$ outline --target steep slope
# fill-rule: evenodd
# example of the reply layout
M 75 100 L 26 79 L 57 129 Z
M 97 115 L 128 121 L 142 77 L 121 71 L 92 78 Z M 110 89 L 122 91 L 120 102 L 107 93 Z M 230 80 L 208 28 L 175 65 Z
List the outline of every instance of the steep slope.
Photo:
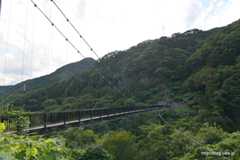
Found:
M 238 21 L 225 27 L 215 29 L 208 31 L 201 31 L 196 29 L 181 33 L 174 34 L 172 37 L 163 37 L 159 39 L 144 42 L 127 50 L 112 52 L 101 59 L 100 63 L 96 63 L 91 69 L 85 72 L 80 76 L 76 74 L 63 81 L 59 81 L 60 77 L 54 76 L 56 79 L 43 88 L 34 89 L 29 92 L 22 94 L 10 94 L 5 100 L 12 103 L 17 106 L 24 106 L 25 109 L 32 110 L 61 110 L 76 109 L 90 107 L 109 107 L 141 104 L 152 104 L 167 100 L 178 101 L 176 100 L 184 101 L 202 111 L 202 118 L 207 121 L 222 121 L 232 123 L 236 122 L 240 123 L 239 117 L 237 116 L 240 112 L 238 105 L 239 101 L 240 90 L 237 84 L 240 82 L 239 78 L 240 60 L 239 56 L 240 52 L 239 48 L 240 40 L 240 23 Z M 61 72 L 61 69 L 55 73 Z M 224 121 L 221 117 L 225 117 Z M 71 67 L 70 70 L 75 70 Z M 58 81 L 58 84 L 53 82 Z
M 146 41 L 125 51 L 118 51 L 110 53 L 101 59 L 100 63 L 98 63 L 90 70 L 79 76 L 77 74 L 69 75 L 67 80 L 63 81 L 59 80 L 68 72 L 65 71 L 64 74 L 58 74 L 67 68 L 59 69 L 52 75 L 29 81 L 27 84 L 36 87 L 25 93 L 17 94 L 11 94 L 5 100 L 19 106 L 26 106 L 24 107 L 31 110 L 42 109 L 68 109 L 97 106 L 112 106 L 148 103 L 156 103 L 159 101 L 173 98 L 173 90 L 178 90 L 181 83 L 186 77 L 185 70 L 185 63 L 189 56 L 199 48 L 204 42 L 214 31 L 208 31 L 206 32 L 194 29 L 181 34 L 175 34 L 171 37 L 163 37 L 156 40 Z M 68 70 L 74 72 L 74 66 Z
M 235 123 L 240 124 L 240 106 L 239 108 L 240 101 L 239 97 L 240 93 L 239 85 L 240 81 L 240 21 L 237 22 L 222 28 L 207 40 L 187 61 L 186 65 L 189 69 L 189 76 L 185 83 L 185 87 L 188 92 L 192 93 L 193 101 L 195 103 L 200 104 L 213 113 L 215 113 L 215 120 L 218 116 L 216 114 L 224 116 L 234 126 Z
M 0 95 L 5 94 L 3 93 L 8 93 L 6 92 L 10 90 L 12 86 L 0 86 Z
M 41 88 L 43 88 L 54 83 L 60 83 L 66 81 L 67 81 L 73 77 L 74 76 L 78 76 L 85 72 L 89 70 L 94 66 L 96 62 L 95 60 L 90 58 L 86 58 L 79 62 L 69 64 L 60 68 L 54 72 L 48 75 L 30 80 L 25 81 L 18 84 L 14 86 L 5 86 L 0 87 L 0 94 L 3 93 L 1 94 L 12 92 L 12 93 L 20 91 L 24 90 L 23 89 L 23 85 L 26 84 L 27 86 L 27 90 L 31 90 Z
M 67 65 L 60 68 L 54 72 L 48 75 L 30 80 L 25 81 L 18 84 L 14 86 L 4 86 L 0 87 L 0 94 L 2 98 L 1 99 L 2 103 L 7 102 L 15 101 L 15 99 L 20 99 L 23 97 L 22 96 L 30 94 L 39 90 L 45 90 L 50 86 L 54 85 L 55 84 L 62 83 L 70 80 L 73 76 L 80 77 L 85 72 L 89 71 L 90 70 L 96 65 L 96 61 L 94 59 L 90 58 L 86 58 L 82 60 L 82 61 L 70 64 Z M 24 93 L 23 88 L 24 85 L 26 85 L 26 89 L 27 89 Z

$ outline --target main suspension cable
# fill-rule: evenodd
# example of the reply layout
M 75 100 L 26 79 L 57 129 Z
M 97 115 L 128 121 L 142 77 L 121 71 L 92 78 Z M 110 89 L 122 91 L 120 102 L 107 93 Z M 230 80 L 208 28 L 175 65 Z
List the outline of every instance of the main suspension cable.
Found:
M 33 1 L 35 0 L 29 0 L 34 4 L 34 8 L 35 6 L 40 12 L 48 21 L 58 32 L 76 51 L 84 58 L 86 57 L 78 50 L 78 49 L 65 35 L 53 22 L 42 9 L 38 7 L 38 5 Z M 67 17 L 56 2 L 53 0 L 49 0 L 54 3 L 54 4 L 66 19 L 67 21 L 73 28 L 77 33 L 79 36 L 85 43 L 90 49 L 97 57 L 98 59 L 98 63 L 100 59 L 98 55 L 93 49 L 90 45 L 86 40 L 80 33 L 77 29 Z M 111 81 L 106 78 L 103 73 L 99 73 L 101 78 L 112 88 L 115 88 L 112 86 L 114 86 Z
M 78 54 L 80 54 L 84 59 L 85 57 L 80 51 L 69 39 L 70 38 L 66 38 L 68 37 L 60 30 L 58 26 L 56 26 L 53 22 L 41 8 L 39 7 L 38 6 L 33 0 L 30 0 L 33 4 L 35 8 L 37 8 L 39 11 L 47 20 L 56 30 L 65 40 L 66 41 L 70 44 L 72 48 L 76 50 Z
M 86 39 L 75 26 L 72 22 L 67 16 L 64 12 L 56 2 L 55 0 L 50 0 L 56 7 L 60 12 L 62 15 L 74 30 L 83 41 L 88 47 L 89 48 L 91 52 L 93 52 L 98 59 L 100 58 L 100 57 L 93 48 L 90 44 Z

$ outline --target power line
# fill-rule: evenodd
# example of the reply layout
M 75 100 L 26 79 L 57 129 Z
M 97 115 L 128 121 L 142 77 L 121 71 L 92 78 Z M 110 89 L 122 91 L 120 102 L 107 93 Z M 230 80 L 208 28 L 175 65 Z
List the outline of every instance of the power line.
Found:
M 89 48 L 91 52 L 93 52 L 98 59 L 100 58 L 99 56 L 90 44 L 86 39 L 75 26 L 71 21 L 60 7 L 55 1 L 56 0 L 50 0 L 56 7 L 60 12 L 66 20 L 78 35 L 88 47 Z
M 35 8 L 37 8 L 39 11 L 47 20 L 56 30 L 65 40 L 66 41 L 70 44 L 70 46 L 76 50 L 78 54 L 80 54 L 84 59 L 85 57 L 80 51 L 67 37 L 59 28 L 59 27 L 56 26 L 53 22 L 41 8 L 39 8 L 37 4 L 32 0 L 30 0 L 33 4 Z

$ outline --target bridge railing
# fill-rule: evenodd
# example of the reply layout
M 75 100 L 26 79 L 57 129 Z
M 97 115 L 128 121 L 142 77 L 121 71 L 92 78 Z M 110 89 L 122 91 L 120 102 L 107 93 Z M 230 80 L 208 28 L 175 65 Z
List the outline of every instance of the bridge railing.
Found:
M 0 115 L 0 122 L 5 124 L 6 128 L 6 131 L 10 131 L 15 129 L 16 128 L 16 124 L 15 117 L 13 116 L 4 115 Z
M 28 113 L 24 115 L 29 121 L 30 122 L 29 127 L 30 128 L 46 128 L 52 125 L 60 125 L 58 126 L 66 125 L 70 123 L 75 123 L 83 121 L 88 121 L 90 120 L 103 118 L 109 116 L 114 116 L 120 115 L 125 113 L 129 113 L 137 111 L 144 111 L 151 110 L 156 108 L 163 107 L 163 106 L 158 105 L 155 105 L 151 106 L 135 106 L 129 107 L 109 108 L 89 109 L 72 111 L 58 112 L 47 112 L 49 113 L 44 112 L 40 112 Z M 12 131 L 16 130 L 16 124 L 17 122 L 16 117 L 12 116 L 1 116 L 0 114 L 0 121 L 5 123 L 6 127 L 7 127 L 7 131 Z

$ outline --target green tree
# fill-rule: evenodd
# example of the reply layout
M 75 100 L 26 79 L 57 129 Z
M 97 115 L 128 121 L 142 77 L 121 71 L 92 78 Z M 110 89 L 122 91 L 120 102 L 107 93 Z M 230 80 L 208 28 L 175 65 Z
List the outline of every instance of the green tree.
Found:
M 103 137 L 103 143 L 102 141 L 103 148 L 104 148 L 113 156 L 115 160 L 131 160 L 135 158 L 136 152 L 134 145 L 134 137 L 131 133 L 124 131 L 116 131 L 108 134 Z
M 69 129 L 63 133 L 63 137 L 67 139 L 66 144 L 69 147 L 74 149 L 77 148 L 86 148 L 92 145 L 96 144 L 97 138 L 98 136 L 93 132 L 95 131 L 89 130 L 84 130 L 73 128 L 71 128 Z
M 113 160 L 111 155 L 106 151 L 103 148 L 97 147 L 93 148 L 91 148 L 87 149 L 87 150 L 84 155 L 80 158 L 77 160 Z

